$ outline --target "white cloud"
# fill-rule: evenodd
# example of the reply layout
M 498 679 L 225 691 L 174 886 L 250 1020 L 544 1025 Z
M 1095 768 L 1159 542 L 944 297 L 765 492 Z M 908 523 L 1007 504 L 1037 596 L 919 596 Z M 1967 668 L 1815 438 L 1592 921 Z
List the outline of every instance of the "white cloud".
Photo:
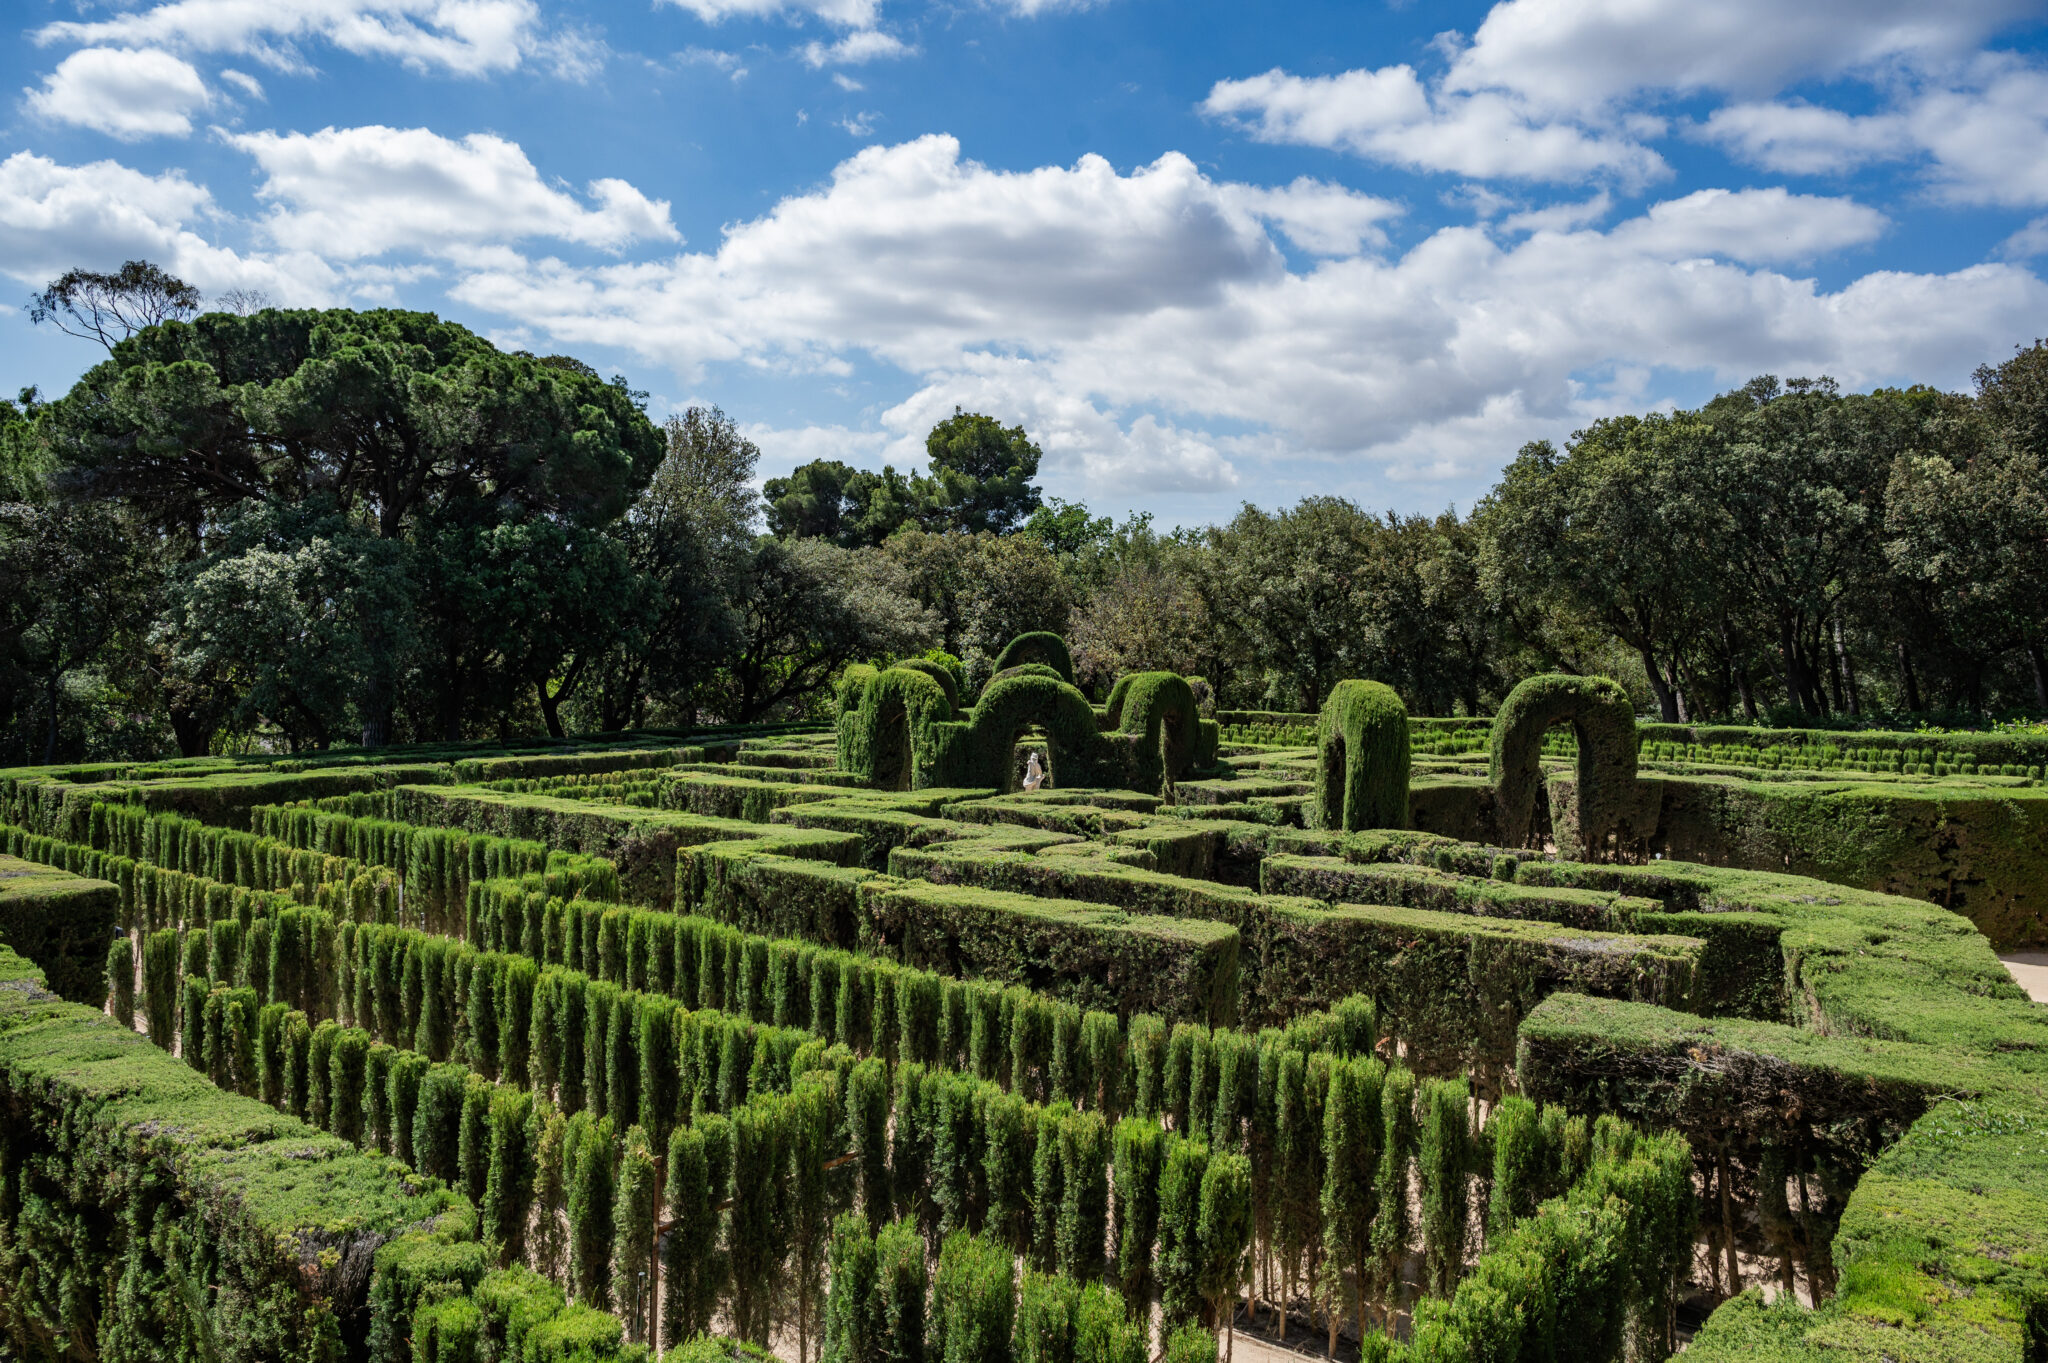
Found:
M 841 90 L 849 93 L 860 92 L 866 88 L 863 83 L 841 72 L 835 72 L 832 77 L 834 84 Z
M 2010 24 L 2040 16 L 2034 0 L 1799 0 L 1713 0 L 1503 0 L 1492 8 L 1468 44 L 1457 47 L 1445 85 L 1452 91 L 1504 90 L 1540 109 L 1563 113 L 1590 111 L 1639 92 L 1770 94 L 1803 79 L 1869 71 L 1889 65 L 1939 63 L 1961 57 Z
M 39 43 L 151 45 L 196 52 L 226 52 L 247 56 L 283 71 L 304 71 L 309 65 L 299 46 L 318 39 L 355 55 L 393 58 L 416 70 L 435 69 L 472 76 L 513 69 L 551 40 L 539 28 L 539 12 L 534 0 L 172 0 L 92 22 L 60 22 L 44 26 L 33 34 Z
M 1632 139 L 1552 121 L 1532 121 L 1512 100 L 1490 91 L 1467 95 L 1428 90 L 1412 66 L 1400 65 L 1373 70 L 1354 70 L 1332 76 L 1300 77 L 1275 69 L 1258 76 L 1217 82 L 1201 107 L 1206 114 L 1234 122 L 1259 140 L 1344 150 L 1381 163 L 1475 177 L 1547 181 L 1574 181 L 1605 174 L 1629 184 L 1641 184 L 1669 173 L 1661 157 Z
M 2048 216 L 2036 217 L 2003 241 L 1996 252 L 2002 259 L 2015 260 L 2027 259 L 2048 254 Z
M 1780 173 L 1808 175 L 1842 172 L 1874 160 L 1903 158 L 1913 154 L 1904 120 L 1896 115 L 1855 115 L 1803 102 L 1760 102 L 1728 105 L 1713 111 L 1699 131 L 1703 139 L 1719 144 L 1742 160 Z
M 1541 208 L 1518 211 L 1501 219 L 1500 228 L 1511 233 L 1545 231 L 1567 231 L 1592 225 L 1607 216 L 1612 208 L 1612 196 L 1604 190 L 1586 200 L 1547 205 Z
M 874 24 L 879 10 L 879 0 L 667 0 L 707 23 L 716 23 L 729 18 L 758 18 L 809 15 L 838 26 L 849 28 L 869 28 Z
M 348 291 L 345 279 L 317 255 L 245 256 L 211 243 L 193 230 L 193 225 L 217 214 L 210 193 L 175 170 L 152 176 L 108 160 L 70 167 L 23 150 L 0 162 L 0 270 L 20 281 L 39 285 L 73 267 L 112 269 L 128 259 L 150 259 L 210 293 L 236 287 L 260 289 L 281 302 L 298 306 L 337 303 Z
M 855 360 L 879 360 L 913 377 L 917 393 L 882 418 L 893 450 L 954 402 L 982 402 L 1059 432 L 1063 475 L 1107 490 L 1217 489 L 1250 483 L 1247 460 L 1325 460 L 1319 487 L 1354 486 L 1372 470 L 1474 494 L 1521 440 L 1583 425 L 1589 373 L 1649 406 L 1643 373 L 1704 375 L 1731 384 L 1758 372 L 1831 373 L 1848 386 L 1901 380 L 1961 384 L 1974 364 L 2037 332 L 2048 284 L 2016 264 L 1987 264 L 1943 275 L 1877 270 L 1831 291 L 1781 266 L 1873 240 L 1886 221 L 1854 201 L 1765 190 L 1701 192 L 1673 199 L 1600 231 L 1560 221 L 1510 245 L 1480 227 L 1443 228 L 1399 256 L 1350 255 L 1291 270 L 1266 229 L 1273 191 L 1212 181 L 1178 155 L 1121 175 L 1099 158 L 1016 173 L 963 161 L 952 138 L 930 137 L 849 157 L 826 185 L 730 229 L 715 251 L 591 268 L 521 257 L 466 271 L 451 292 L 462 304 L 518 320 L 561 344 L 626 345 L 688 377 L 725 362 L 775 373 L 848 375 Z
M 1774 102 L 1733 105 L 1714 111 L 1699 132 L 1738 158 L 1783 173 L 1845 172 L 1878 160 L 1905 159 L 1925 161 L 1925 175 L 1936 197 L 1959 203 L 2028 206 L 2048 203 L 2048 70 L 2009 54 L 1985 54 L 1970 62 L 1903 89 L 1889 107 L 1876 113 L 1855 115 L 1802 103 Z
M 1676 260 L 1697 256 L 1713 256 L 1746 263 L 1805 262 L 1841 249 L 1873 242 L 1889 224 L 1882 213 L 1849 199 L 1792 194 L 1780 187 L 1737 191 L 1708 189 L 1654 205 L 1642 216 L 1615 227 L 1608 239 L 1657 257 Z
M 1342 256 L 1388 244 L 1382 223 L 1405 212 L 1397 203 L 1303 176 L 1282 188 L 1263 188 L 1244 185 L 1219 185 L 1229 201 L 1281 230 L 1301 251 L 1324 256 Z
M 196 68 L 164 50 L 95 47 L 71 53 L 45 78 L 42 88 L 24 91 L 29 109 L 43 118 L 89 128 L 125 140 L 161 135 L 181 136 L 191 132 L 191 114 L 210 103 L 210 95 Z
M 814 69 L 832 65 L 858 65 L 877 60 L 899 59 L 915 54 L 917 49 L 891 34 L 878 29 L 864 29 L 852 32 L 830 45 L 815 41 L 806 44 L 802 51 L 803 59 Z
M 219 73 L 219 78 L 241 90 L 244 94 L 253 99 L 262 100 L 266 98 L 263 86 L 254 76 L 228 67 Z
M 880 115 L 872 111 L 863 111 L 838 120 L 838 125 L 854 138 L 865 138 L 870 136 Z
M 423 129 L 397 129 L 373 125 L 307 134 L 266 132 L 231 136 L 229 142 L 252 156 L 267 176 L 256 193 L 274 205 L 264 227 L 275 242 L 347 259 L 398 251 L 457 252 L 533 237 L 545 237 L 614 250 L 634 240 L 679 240 L 665 200 L 651 200 L 622 179 L 601 178 L 587 186 L 594 207 L 545 182 L 519 145 L 489 134 L 473 134 L 456 141 Z

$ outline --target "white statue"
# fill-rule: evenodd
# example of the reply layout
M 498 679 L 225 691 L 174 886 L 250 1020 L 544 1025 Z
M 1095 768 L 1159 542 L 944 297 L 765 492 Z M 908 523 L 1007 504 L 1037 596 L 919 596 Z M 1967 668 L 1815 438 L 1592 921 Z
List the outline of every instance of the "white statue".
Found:
M 1045 777 L 1037 753 L 1034 749 L 1028 755 L 1023 784 L 1023 789 L 1027 791 L 1035 791 L 1043 785 Z

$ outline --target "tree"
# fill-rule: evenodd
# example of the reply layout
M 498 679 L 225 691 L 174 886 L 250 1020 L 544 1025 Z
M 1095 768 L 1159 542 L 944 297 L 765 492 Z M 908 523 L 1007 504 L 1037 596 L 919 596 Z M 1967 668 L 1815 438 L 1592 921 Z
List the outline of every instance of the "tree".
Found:
M 1365 650 L 1358 590 L 1374 524 L 1354 503 L 1335 497 L 1310 497 L 1291 510 L 1270 514 L 1247 504 L 1228 526 L 1209 530 L 1210 555 L 1203 561 L 1202 589 L 1208 599 L 1210 617 L 1260 670 L 1282 681 L 1281 704 L 1315 711 L 1336 681 L 1365 674 L 1356 664 Z
M 1234 1320 L 1233 1299 L 1246 1274 L 1252 1231 L 1251 1173 L 1248 1157 L 1235 1152 L 1219 1152 L 1210 1159 L 1201 1181 L 1199 1224 L 1200 1290 L 1206 1300 L 1211 1329 L 1220 1323 L 1227 1332 L 1226 1362 L 1234 1345 Z
M 1091 517 L 1085 505 L 1051 497 L 1033 510 L 1021 528 L 1021 533 L 1042 543 L 1055 554 L 1070 557 L 1077 556 L 1109 539 L 1114 532 L 1113 521 L 1108 517 Z
M 50 323 L 68 335 L 100 342 L 111 354 L 117 343 L 152 325 L 189 318 L 197 312 L 203 299 L 199 291 L 147 261 L 130 260 L 114 273 L 99 273 L 78 269 L 70 270 L 32 297 L 28 306 L 33 324 Z
M 1008 533 L 1018 528 L 1041 504 L 1040 490 L 1030 481 L 1036 477 L 1042 455 L 1021 426 L 1004 428 L 993 417 L 957 410 L 933 428 L 926 438 L 929 472 L 912 480 L 916 519 L 926 530 Z
M 459 326 L 420 313 L 268 310 L 246 317 L 220 313 L 147 327 L 38 416 L 37 435 L 57 465 L 56 486 L 76 496 L 121 500 L 150 527 L 184 533 L 195 545 L 226 511 L 246 501 L 285 507 L 316 501 L 376 538 L 396 542 L 455 505 L 468 505 L 467 525 L 546 518 L 589 528 L 616 518 L 661 462 L 663 441 L 624 385 L 498 349 Z M 400 640 L 373 639 L 354 702 L 368 746 L 389 739 L 401 661 Z
M 145 627 L 154 581 L 153 564 L 118 511 L 103 505 L 60 502 L 37 504 L 0 502 L 0 685 L 7 689 L 6 712 L 14 727 L 13 747 L 25 758 L 39 749 L 41 763 L 56 762 L 64 707 L 63 686 L 68 675 L 101 662 L 118 639 Z M 42 739 L 37 747 L 23 726 L 30 704 L 40 708 Z
M 1606 418 L 1575 434 L 1562 458 L 1546 441 L 1526 444 L 1477 512 L 1484 534 L 1486 571 L 1513 591 L 1540 593 L 1559 610 L 1581 613 L 1639 653 L 1666 723 L 1684 719 L 1677 668 L 1699 634 L 1719 618 L 1728 577 L 1713 568 L 1731 555 L 1733 530 L 1720 480 L 1725 470 L 1716 429 L 1694 416 Z
M 889 560 L 871 551 L 848 551 L 821 540 L 784 541 L 764 536 L 754 547 L 742 587 L 738 651 L 729 661 L 718 701 L 723 713 L 736 723 L 754 722 L 777 708 L 797 704 L 824 690 L 845 664 L 861 659 L 898 657 L 924 649 L 937 634 L 937 622 L 905 594 L 903 578 Z
M 824 538 L 846 549 L 880 545 L 908 519 L 912 504 L 911 483 L 889 465 L 879 473 L 858 469 L 837 460 L 819 460 L 797 467 L 787 478 L 769 479 L 764 485 L 770 533 L 787 538 Z

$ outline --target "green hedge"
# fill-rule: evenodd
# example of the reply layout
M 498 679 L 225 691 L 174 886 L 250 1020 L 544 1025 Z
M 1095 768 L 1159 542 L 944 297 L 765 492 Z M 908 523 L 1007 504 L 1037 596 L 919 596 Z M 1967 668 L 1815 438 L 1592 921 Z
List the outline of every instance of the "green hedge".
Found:
M 1393 689 L 1377 682 L 1349 680 L 1334 687 L 1318 719 L 1314 822 L 1318 827 L 1354 831 L 1369 828 L 1405 828 L 1408 823 L 1410 761 L 1407 709 Z
M 121 895 L 117 885 L 35 865 L 11 856 L 0 856 L 0 940 L 41 969 L 48 988 L 67 1001 L 97 1006 L 107 998 L 106 967 L 109 945 L 122 924 Z
M 39 1354 L 113 1358 L 159 1358 L 165 1340 L 209 1340 L 210 1355 L 225 1360 L 338 1360 L 364 1357 L 370 1262 L 395 1238 L 460 1239 L 473 1234 L 473 1212 L 445 1188 L 419 1185 L 402 1167 L 319 1134 L 257 1102 L 224 1094 L 199 1073 L 94 1010 L 63 1002 L 44 988 L 40 974 L 11 952 L 0 949 L 0 1256 L 8 1275 L 0 1300 L 1 1333 Z
M 1568 723 L 1577 739 L 1579 779 L 1571 824 L 1573 860 L 1605 859 L 1611 838 L 1641 837 L 1648 831 L 1631 827 L 1630 816 L 1636 805 L 1634 707 L 1619 684 L 1605 678 L 1546 673 L 1519 683 L 1494 717 L 1489 753 L 1489 777 L 1494 787 L 1501 842 L 1521 847 L 1530 840 L 1535 799 L 1542 774 L 1539 760 L 1545 735 L 1553 724 Z M 1565 822 L 1553 813 L 1558 847 L 1567 849 Z

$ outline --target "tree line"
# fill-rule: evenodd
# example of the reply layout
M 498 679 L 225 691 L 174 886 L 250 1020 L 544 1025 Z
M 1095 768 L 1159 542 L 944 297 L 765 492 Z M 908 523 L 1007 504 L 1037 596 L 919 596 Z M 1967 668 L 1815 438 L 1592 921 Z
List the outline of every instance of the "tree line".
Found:
M 0 403 L 0 761 L 42 762 L 685 727 L 821 716 L 845 664 L 926 654 L 977 684 L 1009 637 L 1045 628 L 1069 637 L 1084 686 L 1101 693 L 1124 671 L 1161 667 L 1204 678 L 1223 708 L 1313 710 L 1347 676 L 1387 681 L 1418 714 L 1487 713 L 1518 679 L 1542 669 L 1607 673 L 1664 720 L 1832 724 L 2048 716 L 2048 344 L 1981 368 L 1968 395 L 1923 386 L 1844 394 L 1832 381 L 1758 378 L 1695 409 L 1601 418 L 1564 444 L 1528 443 L 1469 513 L 1377 514 L 1333 495 L 1270 511 L 1246 504 L 1227 524 L 1161 531 L 1144 512 L 1118 523 L 1041 492 L 1039 447 L 1021 427 L 959 410 L 929 432 L 924 471 L 864 470 L 820 459 L 755 488 L 760 451 L 725 413 L 696 407 L 656 424 L 641 393 L 571 357 L 509 352 L 428 313 L 278 310 L 246 297 L 207 313 L 197 292 L 143 261 L 110 275 L 72 272 L 35 297 L 32 313 L 109 351 L 66 395 Z

